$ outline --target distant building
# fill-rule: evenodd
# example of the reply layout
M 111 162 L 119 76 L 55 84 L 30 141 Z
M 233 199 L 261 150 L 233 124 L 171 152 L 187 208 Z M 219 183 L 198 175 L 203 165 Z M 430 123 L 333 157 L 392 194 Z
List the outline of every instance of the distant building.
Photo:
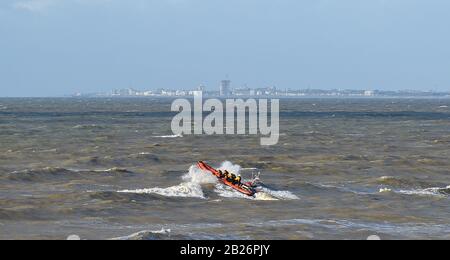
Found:
M 231 93 L 231 81 L 229 80 L 222 80 L 220 86 L 220 96 L 229 96 Z
M 131 88 L 126 88 L 128 89 L 117 89 L 112 91 L 112 96 L 137 96 L 141 93 L 140 92 L 136 90 Z
M 231 89 L 231 81 L 227 80 L 220 81 L 220 90 L 208 91 L 204 86 L 200 86 L 192 90 L 172 89 L 166 89 L 160 88 L 156 90 L 146 90 L 142 91 L 131 88 L 115 89 L 110 92 L 94 93 L 77 93 L 71 96 L 78 97 L 129 97 L 166 96 L 170 97 L 175 96 L 201 96 L 214 97 L 221 96 L 225 97 L 230 96 L 249 96 L 268 97 L 272 96 L 303 97 L 308 96 L 315 97 L 319 96 L 330 97 L 396 97 L 400 98 L 421 97 L 442 97 L 446 98 L 450 97 L 450 92 L 419 91 L 409 90 L 392 91 L 374 90 L 337 89 L 326 90 L 320 89 L 286 89 L 282 90 L 275 87 L 262 87 L 251 88 L 246 86 L 239 88 Z
M 232 93 L 235 96 L 251 96 L 254 91 L 251 89 L 247 87 L 243 88 L 238 88 L 233 90 Z
M 192 95 L 195 97 L 199 97 L 203 95 L 203 91 L 201 90 L 195 90 L 197 91 L 192 91 Z
M 376 95 L 375 94 L 375 92 L 371 90 L 367 90 L 364 92 L 364 96 L 369 97 Z

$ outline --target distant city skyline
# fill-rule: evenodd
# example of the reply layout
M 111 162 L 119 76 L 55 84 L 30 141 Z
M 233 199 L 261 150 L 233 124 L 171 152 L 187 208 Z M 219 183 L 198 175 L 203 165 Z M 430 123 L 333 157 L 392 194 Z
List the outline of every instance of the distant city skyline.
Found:
M 146 97 L 187 97 L 204 96 L 226 98 L 251 98 L 256 97 L 260 98 L 275 97 L 301 98 L 305 97 L 367 97 L 365 98 L 378 97 L 411 98 L 415 97 L 422 98 L 450 98 L 450 91 L 428 91 L 406 90 L 391 91 L 359 89 L 360 90 L 350 89 L 334 89 L 330 90 L 316 89 L 280 89 L 275 86 L 271 87 L 262 87 L 254 88 L 248 87 L 232 88 L 230 80 L 222 80 L 218 89 L 212 90 L 207 90 L 203 84 L 195 88 L 171 89 L 162 88 L 155 90 L 130 88 L 116 89 L 107 92 L 87 93 L 74 93 L 72 97 Z
M 79 92 L 84 93 L 102 92 L 129 87 L 140 89 L 189 89 L 203 84 L 207 90 L 217 90 L 221 80 L 230 79 L 233 87 L 247 86 L 254 88 L 275 86 L 281 89 L 338 89 L 450 91 L 450 36 L 448 32 L 450 0 L 375 0 L 371 1 L 349 0 L 336 1 L 322 0 L 159 0 L 3 0 L 0 4 L 0 97 L 64 96 Z

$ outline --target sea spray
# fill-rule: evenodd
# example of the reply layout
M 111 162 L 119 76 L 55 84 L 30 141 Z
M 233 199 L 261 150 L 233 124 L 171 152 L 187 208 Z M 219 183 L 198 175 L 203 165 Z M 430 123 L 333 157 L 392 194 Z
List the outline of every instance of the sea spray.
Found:
M 275 200 L 297 200 L 300 198 L 288 191 L 277 191 L 264 187 L 258 187 L 259 192 L 253 197 L 248 196 L 241 193 L 227 186 L 222 185 L 217 183 L 215 191 L 219 196 L 227 198 L 239 198 L 257 200 L 268 200 L 266 201 Z M 219 168 L 219 169 L 223 171 L 227 170 L 228 171 L 239 175 L 243 169 L 240 165 L 234 164 L 228 161 L 224 161 Z
M 147 194 L 156 194 L 168 197 L 177 197 L 194 198 L 198 198 L 205 199 L 205 197 L 201 185 L 218 182 L 216 178 L 210 174 L 208 174 L 194 166 L 191 166 L 188 173 L 181 178 L 185 181 L 178 185 L 166 188 L 160 188 L 158 187 L 145 189 L 127 190 L 118 191 L 121 193 Z
M 237 165 L 234 164 L 228 161 L 224 161 L 218 169 L 224 171 L 226 170 L 237 175 L 240 175 L 241 170 L 242 170 L 241 166 Z
M 145 189 L 127 190 L 118 191 L 121 193 L 148 194 L 157 194 L 162 196 L 171 197 L 197 198 L 206 199 L 201 185 L 211 184 L 215 184 L 214 192 L 221 196 L 219 197 L 255 200 L 296 200 L 300 198 L 288 191 L 277 191 L 264 187 L 259 187 L 260 192 L 259 192 L 253 197 L 245 195 L 229 187 L 218 182 L 217 178 L 208 172 L 201 170 L 196 166 L 192 165 L 187 173 L 181 177 L 183 182 L 178 185 L 166 188 L 162 188 L 158 187 Z M 218 169 L 224 171 L 226 170 L 235 174 L 240 175 L 242 169 L 241 166 L 232 163 L 228 161 L 224 161 Z

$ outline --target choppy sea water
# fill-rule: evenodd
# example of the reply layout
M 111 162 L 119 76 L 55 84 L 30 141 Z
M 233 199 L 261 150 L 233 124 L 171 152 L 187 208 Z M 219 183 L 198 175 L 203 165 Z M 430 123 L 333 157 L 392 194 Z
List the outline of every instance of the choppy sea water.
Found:
M 172 117 L 170 99 L 0 99 L 0 239 L 64 239 L 71 235 L 77 235 L 84 239 L 365 239 L 372 234 L 388 239 L 450 239 L 450 100 L 392 99 L 311 99 L 281 100 L 281 133 L 279 145 L 262 148 L 259 136 L 174 136 L 169 128 Z M 198 160 L 204 160 L 215 166 L 241 173 L 247 179 L 259 172 L 264 185 L 263 192 L 255 198 L 248 198 L 218 184 L 215 179 L 193 167 Z

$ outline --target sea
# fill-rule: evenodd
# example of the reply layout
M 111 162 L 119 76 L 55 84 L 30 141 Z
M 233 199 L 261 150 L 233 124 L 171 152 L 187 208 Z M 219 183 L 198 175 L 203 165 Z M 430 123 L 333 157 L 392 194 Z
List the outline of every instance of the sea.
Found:
M 374 236 L 381 239 L 450 239 L 450 99 L 322 98 L 282 99 L 280 103 L 280 140 L 276 146 L 261 146 L 259 135 L 174 135 L 170 128 L 174 114 L 171 110 L 171 98 L 0 98 L 0 239 L 64 239 L 76 237 L 83 239 L 143 240 L 254 239 L 289 239 L 308 240 L 335 239 L 364 240 Z M 205 161 L 213 166 L 239 174 L 247 181 L 258 175 L 261 181 L 260 192 L 254 197 L 248 197 L 220 184 L 212 175 L 197 169 L 196 161 Z

